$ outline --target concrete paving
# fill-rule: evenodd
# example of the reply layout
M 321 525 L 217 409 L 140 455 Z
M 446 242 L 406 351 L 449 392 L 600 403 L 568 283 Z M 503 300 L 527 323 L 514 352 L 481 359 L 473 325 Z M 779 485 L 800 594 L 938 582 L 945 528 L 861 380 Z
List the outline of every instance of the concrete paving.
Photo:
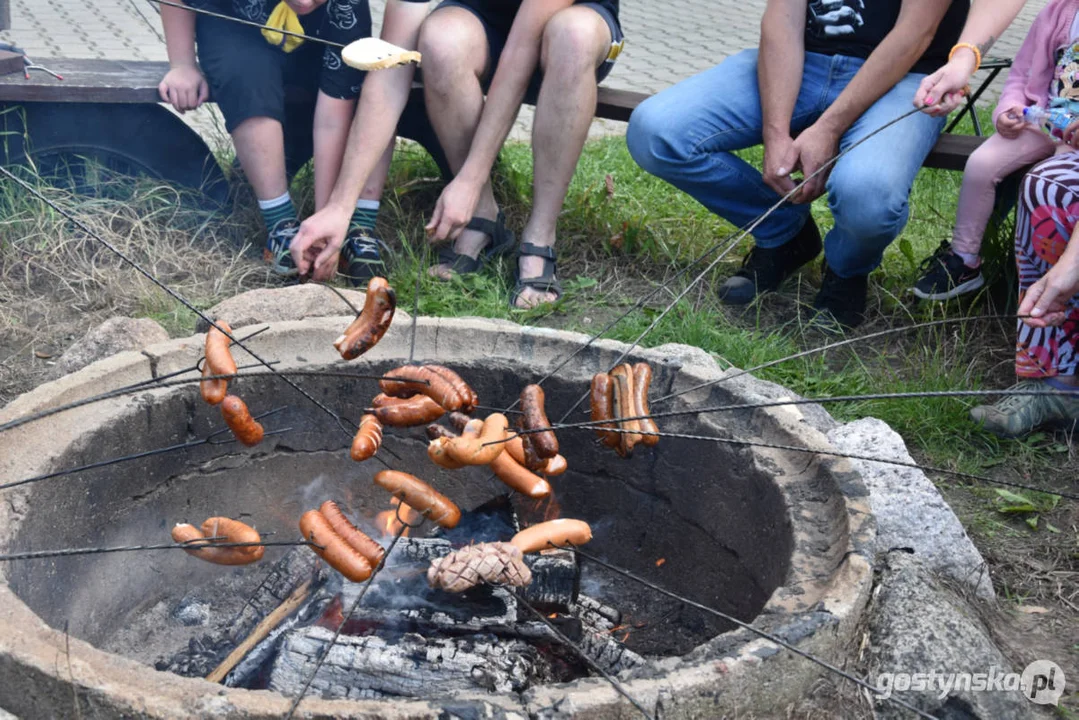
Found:
M 605 84 L 615 88 L 655 92 L 709 67 L 731 54 L 757 43 L 764 0 L 621 0 L 622 20 L 627 39 L 626 48 Z M 148 0 L 11 0 L 12 28 L 0 34 L 0 40 L 17 44 L 35 59 L 59 56 L 114 59 L 167 60 L 156 6 Z M 993 56 L 1014 56 L 1033 18 L 1048 0 L 1031 0 L 991 52 Z M 207 136 L 220 136 L 219 125 L 201 111 L 186 118 Z M 519 139 L 527 139 L 531 125 L 531 109 L 523 110 L 512 135 Z M 599 121 L 593 126 L 593 135 L 622 132 L 624 124 Z M 371 0 L 377 30 L 386 0 Z

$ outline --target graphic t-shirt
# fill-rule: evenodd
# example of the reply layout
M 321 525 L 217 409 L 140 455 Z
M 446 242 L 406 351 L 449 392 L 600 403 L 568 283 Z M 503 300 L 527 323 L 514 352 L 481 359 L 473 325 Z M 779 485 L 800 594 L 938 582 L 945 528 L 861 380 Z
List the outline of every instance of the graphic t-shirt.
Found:
M 1058 106 L 1065 103 L 1072 105 L 1079 106 L 1079 12 L 1072 22 L 1069 35 L 1070 43 L 1056 50 L 1056 68 L 1053 81 L 1050 88 L 1049 97 L 1057 100 L 1050 105 Z
M 807 51 L 828 55 L 842 55 L 866 59 L 894 27 L 899 15 L 902 0 L 810 0 L 807 7 L 807 18 L 805 34 L 805 47 Z M 958 39 L 969 8 L 969 0 L 952 0 L 929 47 L 912 68 L 913 72 L 928 73 L 934 71 L 947 62 L 947 54 Z
M 265 23 L 281 0 L 185 0 L 186 4 L 195 8 L 208 10 L 259 23 Z M 327 14 L 338 28 L 346 31 L 356 26 L 359 18 L 363 17 L 363 10 L 368 4 L 368 0 L 328 0 L 325 4 Z M 407 2 L 428 2 L 428 0 L 403 0 Z M 304 24 L 304 16 L 300 16 L 300 24 Z M 317 28 L 306 29 L 312 34 Z

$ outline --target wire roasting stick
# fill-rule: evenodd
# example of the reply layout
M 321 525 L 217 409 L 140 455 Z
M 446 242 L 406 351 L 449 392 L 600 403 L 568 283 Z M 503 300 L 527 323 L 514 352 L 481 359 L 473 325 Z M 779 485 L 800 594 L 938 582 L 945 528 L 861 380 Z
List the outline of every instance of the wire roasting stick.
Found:
M 837 457 L 878 463 L 921 470 L 926 473 L 934 473 L 948 475 L 963 479 L 1033 491 L 1072 500 L 1079 500 L 1079 494 L 1075 494 L 1036 487 L 1016 482 L 991 478 L 955 470 L 923 465 L 912 462 L 829 450 L 787 445 L 692 434 L 671 432 L 651 432 L 640 430 L 629 430 L 613 427 L 605 428 L 605 432 L 624 434 L 632 433 L 667 438 L 707 441 L 724 444 L 771 449 Z
M 169 7 L 185 10 L 193 13 L 224 20 L 230 21 L 249 26 L 272 31 L 287 36 L 343 49 L 347 45 L 318 37 L 295 32 L 228 15 L 165 0 L 149 0 L 150 2 Z
M 680 391 L 674 392 L 651 401 L 651 406 L 689 393 L 725 382 L 793 360 L 824 352 L 848 345 L 900 333 L 947 324 L 985 320 L 1007 320 L 1024 319 L 1030 316 L 1009 314 L 1011 315 L 986 315 L 971 317 L 946 318 L 918 323 L 912 325 L 886 329 L 857 337 L 837 341 L 821 346 L 809 349 L 745 369 L 741 369 L 717 379 L 705 382 Z
M 858 677 L 783 640 L 777 636 L 755 627 L 730 615 L 679 595 L 624 569 L 606 562 L 572 544 L 561 546 L 551 543 L 551 547 L 571 550 L 579 556 L 663 595 L 697 609 L 719 617 L 782 647 L 812 662 L 834 674 L 848 680 L 877 695 L 883 695 L 880 689 L 866 680 Z M 893 695 L 886 700 L 913 712 L 918 716 L 930 720 L 940 719 Z
M 73 223 L 80 229 L 115 255 L 202 319 L 221 332 L 260 363 L 264 365 L 274 373 L 278 374 L 269 362 L 263 359 L 243 343 L 238 340 L 179 293 L 166 285 L 138 263 L 95 232 L 70 213 L 52 201 L 38 190 L 0 165 L 0 173 L 12 180 L 55 211 Z M 343 424 L 341 416 L 322 403 L 290 379 L 281 375 L 283 381 L 333 418 L 343 433 L 350 436 L 356 431 L 355 425 L 351 431 Z
M 532 615 L 546 625 L 561 643 L 575 652 L 596 672 L 600 674 L 614 689 L 634 706 L 647 720 L 653 720 L 657 717 L 652 714 L 637 700 L 627 690 L 614 676 L 600 666 L 581 648 L 563 633 L 542 613 L 527 601 L 520 592 L 513 591 L 518 603 L 528 610 Z
M 139 459 L 176 452 L 206 445 L 225 445 L 237 442 L 235 436 L 222 439 L 216 438 L 231 432 L 227 427 L 216 431 L 202 439 L 140 452 L 87 464 L 15 481 L 0 484 L 0 491 L 36 482 L 74 474 Z M 264 432 L 263 437 L 279 436 L 291 431 L 293 427 Z M 286 408 L 278 408 L 253 417 L 256 421 L 261 420 L 283 411 Z
M 612 365 L 612 368 L 622 363 L 637 346 L 641 343 L 693 288 L 698 283 L 706 277 L 712 270 L 740 241 L 754 230 L 812 179 L 826 171 L 848 153 L 866 141 L 888 128 L 921 111 L 916 107 L 887 122 L 859 139 L 827 161 L 818 169 L 804 178 L 760 216 L 741 231 L 728 243 L 726 248 L 676 296 L 674 300 L 661 312 Z M 564 422 L 590 395 L 586 391 L 563 416 L 559 422 Z
M 370 375 L 351 372 L 333 371 L 284 370 L 284 371 L 241 373 L 198 377 L 155 382 L 154 389 L 158 389 L 202 382 L 206 380 L 222 379 L 226 380 L 277 376 L 290 377 L 333 377 L 376 380 L 389 379 L 415 384 L 428 385 L 430 381 L 397 377 L 389 378 L 379 375 Z M 141 392 L 149 391 L 146 380 L 132 385 L 123 387 L 66 404 L 28 414 L 0 425 L 0 432 L 57 414 L 98 402 Z M 271 361 L 270 365 L 276 365 L 280 361 Z M 252 365 L 244 367 L 263 367 L 263 365 Z
M 197 543 L 220 539 L 211 537 L 209 538 L 200 538 L 197 542 L 126 546 L 83 548 L 70 548 L 55 550 L 33 551 L 5 554 L 0 554 L 0 562 L 73 556 L 143 551 L 171 550 L 176 549 L 189 550 L 202 546 Z M 213 548 L 287 547 L 305 546 L 322 547 L 309 541 L 291 541 L 232 543 L 224 542 L 214 543 Z

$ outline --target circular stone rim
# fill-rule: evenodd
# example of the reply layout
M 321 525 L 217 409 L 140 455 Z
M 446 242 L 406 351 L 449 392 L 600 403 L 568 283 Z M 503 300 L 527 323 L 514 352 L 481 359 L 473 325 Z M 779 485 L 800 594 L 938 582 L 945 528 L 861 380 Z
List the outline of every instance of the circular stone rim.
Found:
M 71 698 L 71 684 L 101 712 L 150 716 L 280 717 L 292 701 L 272 691 L 226 688 L 202 679 L 180 677 L 98 649 L 49 627 L 7 587 L 5 570 L 0 569 L 0 684 L 11 689 L 13 698 Z M 867 602 L 872 580 L 872 549 L 875 529 L 864 484 L 848 462 L 838 457 L 776 451 L 754 451 L 773 460 L 801 457 L 800 466 L 814 465 L 833 482 L 847 525 L 846 547 L 836 549 L 837 560 L 822 570 L 818 549 L 798 537 L 805 523 L 798 512 L 789 512 L 795 544 L 786 583 L 777 588 L 753 623 L 806 651 L 833 661 L 847 646 Z M 724 697 L 742 709 L 763 701 L 774 707 L 797 700 L 822 671 L 819 667 L 742 628 L 717 635 L 684 657 L 656 660 L 651 674 L 624 682 L 626 689 L 647 707 L 664 706 L 664 717 L 690 717 L 704 709 L 723 707 Z M 416 343 L 430 356 L 448 359 L 495 357 L 539 367 L 552 367 L 591 338 L 579 333 L 520 326 L 506 321 L 466 318 L 418 318 Z M 109 357 L 21 396 L 0 411 L 0 422 L 192 366 L 201 354 L 203 334 Z M 32 477 L 76 444 L 83 419 L 102 425 L 166 389 L 144 392 L 56 415 L 62 422 L 28 424 L 0 434 L 0 478 Z M 465 694 L 453 696 L 452 705 L 484 706 L 510 713 L 530 713 L 568 701 L 575 717 L 618 718 L 626 702 L 602 678 L 587 678 L 564 684 L 540 686 L 523 693 L 524 706 L 510 695 Z M 281 370 L 341 362 L 330 344 L 352 317 L 327 317 L 274 323 L 249 343 L 263 356 L 281 360 Z M 302 713 L 348 718 L 438 717 L 443 707 L 428 700 L 358 701 L 307 698 Z M 808 447 L 835 451 L 823 434 L 807 421 L 808 408 L 782 406 L 755 410 L 755 420 L 781 443 L 795 437 Z M 678 361 L 684 384 L 706 382 L 725 375 L 708 354 L 696 347 L 672 344 L 632 353 L 631 360 Z M 407 323 L 398 322 L 368 356 L 375 361 L 407 357 L 410 338 Z M 14 535 L 29 489 L 17 488 L 0 505 L 0 547 Z M 599 339 L 580 360 L 594 372 L 611 366 L 629 346 L 623 343 Z M 746 375 L 724 385 L 750 397 L 794 397 L 789 391 Z M 30 457 L 22 451 L 46 427 L 43 451 Z M 708 389 L 686 396 L 701 403 L 709 399 Z M 776 481 L 790 511 L 790 488 Z

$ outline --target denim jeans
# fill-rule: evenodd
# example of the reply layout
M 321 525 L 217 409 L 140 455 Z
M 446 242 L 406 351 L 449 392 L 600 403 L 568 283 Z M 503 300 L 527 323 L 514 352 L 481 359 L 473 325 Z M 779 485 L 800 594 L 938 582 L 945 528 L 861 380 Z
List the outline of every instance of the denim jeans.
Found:
M 626 139 L 632 156 L 643 169 L 670 182 L 737 227 L 745 227 L 780 199 L 764 182 L 759 171 L 730 152 L 762 143 L 762 117 L 757 71 L 757 50 L 744 50 L 714 67 L 663 91 L 642 103 L 631 117 Z M 908 220 L 908 197 L 916 174 L 944 127 L 945 119 L 918 113 L 884 130 L 850 152 L 835 164 L 827 182 L 828 202 L 836 224 L 825 238 L 825 255 L 831 270 L 843 278 L 867 274 L 880 264 L 884 250 L 899 234 Z M 811 126 L 840 94 L 863 64 L 863 59 L 806 52 L 801 87 L 791 119 L 792 134 Z M 910 73 L 876 102 L 842 135 L 841 150 L 912 108 L 912 101 L 923 74 Z M 809 205 L 786 203 L 754 231 L 758 246 L 775 249 L 793 238 L 809 218 Z

